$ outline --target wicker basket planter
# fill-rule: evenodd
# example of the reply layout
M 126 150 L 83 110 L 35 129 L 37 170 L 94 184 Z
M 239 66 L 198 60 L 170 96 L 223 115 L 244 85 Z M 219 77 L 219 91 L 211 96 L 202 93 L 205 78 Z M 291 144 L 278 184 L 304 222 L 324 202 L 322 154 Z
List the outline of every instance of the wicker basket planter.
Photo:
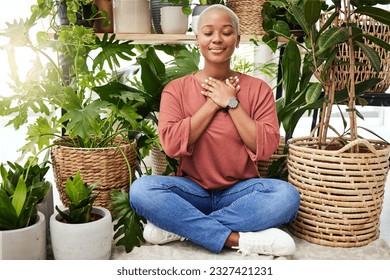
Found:
M 289 225 L 289 229 L 293 234 L 310 242 L 322 245 L 336 247 L 356 247 L 365 245 L 379 238 L 379 220 L 382 208 L 384 195 L 384 188 L 389 167 L 390 146 L 380 141 L 358 139 L 353 141 L 341 148 L 339 143 L 329 140 L 327 149 L 318 149 L 318 139 L 314 137 L 302 137 L 289 140 L 289 152 L 287 161 L 289 176 L 288 181 L 296 186 L 301 195 L 301 203 L 296 220 Z M 359 147 L 359 152 L 348 152 L 351 147 Z
M 69 201 L 65 192 L 65 187 L 67 179 L 75 174 L 79 170 L 84 181 L 89 184 L 100 182 L 95 188 L 94 192 L 99 194 L 93 205 L 108 208 L 111 201 L 110 196 L 112 189 L 121 190 L 128 190 L 130 186 L 131 181 L 135 179 L 135 171 L 138 164 L 136 154 L 134 150 L 136 143 L 134 140 L 131 144 L 123 141 L 119 146 L 103 148 L 78 148 L 61 145 L 54 146 L 51 150 L 51 155 L 54 177 L 61 201 L 66 206 L 68 207 Z M 131 170 L 128 167 L 127 162 L 130 164 Z
M 233 10 L 237 15 L 240 21 L 240 33 L 244 35 L 248 35 L 259 34 L 263 32 L 262 23 L 262 18 L 261 13 L 264 1 L 265 0 L 226 0 L 226 6 Z

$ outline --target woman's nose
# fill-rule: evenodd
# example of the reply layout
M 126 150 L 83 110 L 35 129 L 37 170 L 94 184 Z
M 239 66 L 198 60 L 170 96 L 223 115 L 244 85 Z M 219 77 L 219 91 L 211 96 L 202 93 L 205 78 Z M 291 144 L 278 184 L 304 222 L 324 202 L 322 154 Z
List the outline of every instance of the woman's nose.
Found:
M 222 38 L 220 34 L 218 33 L 214 33 L 212 39 L 213 42 L 218 42 L 222 41 Z

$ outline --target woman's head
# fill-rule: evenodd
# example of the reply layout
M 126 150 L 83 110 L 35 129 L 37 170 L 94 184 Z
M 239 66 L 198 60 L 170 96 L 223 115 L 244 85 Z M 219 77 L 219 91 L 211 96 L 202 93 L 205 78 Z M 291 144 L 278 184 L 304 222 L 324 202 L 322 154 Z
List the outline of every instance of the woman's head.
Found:
M 235 13 L 225 6 L 216 4 L 211 6 L 202 12 L 199 18 L 198 25 L 198 31 L 196 35 L 196 39 L 199 46 L 200 51 L 205 59 L 206 64 L 210 63 L 219 65 L 219 68 L 223 64 L 228 67 L 236 46 L 237 48 L 240 41 L 240 36 L 238 32 L 239 28 L 239 21 Z
M 217 11 L 223 12 L 227 14 L 230 17 L 233 28 L 238 36 L 239 32 L 239 19 L 237 15 L 229 8 L 221 4 L 215 4 L 213 5 L 212 5 L 203 11 L 200 15 L 198 21 L 198 28 L 197 33 L 202 27 L 202 21 L 204 17 L 206 17 L 207 14 L 210 13 Z

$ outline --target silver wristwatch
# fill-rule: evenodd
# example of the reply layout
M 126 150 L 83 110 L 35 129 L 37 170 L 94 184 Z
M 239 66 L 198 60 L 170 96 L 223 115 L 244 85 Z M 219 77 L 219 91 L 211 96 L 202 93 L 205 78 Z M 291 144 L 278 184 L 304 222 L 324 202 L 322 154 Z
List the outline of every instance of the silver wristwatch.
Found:
M 239 100 L 235 98 L 236 99 L 230 99 L 228 100 L 228 104 L 223 110 L 224 112 L 228 112 L 229 109 L 234 109 L 238 106 L 239 102 Z

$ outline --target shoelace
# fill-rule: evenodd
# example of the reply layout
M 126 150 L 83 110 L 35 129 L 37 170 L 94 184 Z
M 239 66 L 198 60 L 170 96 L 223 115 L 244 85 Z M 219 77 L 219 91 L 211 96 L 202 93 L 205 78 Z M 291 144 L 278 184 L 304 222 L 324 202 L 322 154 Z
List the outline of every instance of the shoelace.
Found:
M 270 240 L 263 240 L 263 242 L 262 242 L 258 240 L 245 240 L 246 246 L 242 248 L 239 246 L 233 246 L 232 249 L 238 249 L 237 251 L 238 253 L 242 253 L 244 256 L 248 255 L 252 253 L 268 255 L 273 253 L 273 249 L 272 248 L 273 242 Z
M 183 241 L 187 238 L 185 238 L 171 232 L 166 231 L 166 235 L 165 240 L 170 240 L 168 241 L 177 240 L 179 237 L 180 239 L 178 240 Z

